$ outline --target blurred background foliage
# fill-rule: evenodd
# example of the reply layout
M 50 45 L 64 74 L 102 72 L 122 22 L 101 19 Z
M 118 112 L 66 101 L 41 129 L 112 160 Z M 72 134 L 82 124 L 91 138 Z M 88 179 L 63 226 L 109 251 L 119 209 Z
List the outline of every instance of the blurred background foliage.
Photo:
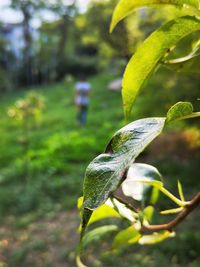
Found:
M 110 82 L 120 79 L 128 60 L 143 40 L 164 21 L 169 20 L 182 11 L 172 8 L 164 8 L 160 10 L 142 9 L 123 22 L 119 24 L 112 35 L 109 34 L 109 26 L 113 9 L 118 0 L 92 1 L 82 9 L 76 1 L 13 0 L 8 2 L 11 8 L 21 14 L 22 20 L 16 23 L 0 22 L 0 267 L 42 266 L 74 266 L 74 249 L 77 239 L 76 229 L 79 221 L 78 213 L 75 209 L 77 197 L 82 194 L 82 183 L 85 169 L 91 160 L 103 150 L 114 132 L 124 125 L 123 114 L 120 91 L 108 90 Z M 139 157 L 138 161 L 156 165 L 165 178 L 165 182 L 171 191 L 176 187 L 176 180 L 180 179 L 189 199 L 197 191 L 199 175 L 200 147 L 199 120 L 195 119 L 187 122 L 180 122 L 176 128 L 172 126 Z M 163 266 L 180 267 L 197 267 L 200 263 L 199 251 L 200 247 L 199 216 L 197 211 L 178 231 L 179 236 L 155 247 L 133 247 L 113 256 L 107 250 L 109 242 L 99 243 L 99 253 L 94 251 L 94 246 L 88 249 L 86 256 L 91 266 L 148 266 L 157 267 L 162 262 Z M 169 107 L 178 101 L 191 101 L 197 111 L 199 108 L 199 92 L 200 84 L 199 73 L 195 71 L 199 69 L 199 61 L 192 68 L 177 72 L 162 66 L 156 73 L 139 96 L 131 119 L 154 116 L 164 116 Z M 92 86 L 91 101 L 87 126 L 79 129 L 76 124 L 76 112 L 74 104 L 74 84 L 81 72 L 87 76 Z M 177 48 L 170 55 L 169 59 L 187 55 L 198 41 L 199 33 L 181 41 Z M 25 115 L 21 115 L 28 123 L 18 122 L 14 117 L 25 109 Z M 30 98 L 36 105 L 36 113 L 29 112 Z M 46 21 L 42 15 L 49 11 L 54 18 Z M 167 203 L 163 197 L 160 202 L 161 207 L 166 207 Z M 39 22 L 36 28 L 33 23 L 35 16 Z

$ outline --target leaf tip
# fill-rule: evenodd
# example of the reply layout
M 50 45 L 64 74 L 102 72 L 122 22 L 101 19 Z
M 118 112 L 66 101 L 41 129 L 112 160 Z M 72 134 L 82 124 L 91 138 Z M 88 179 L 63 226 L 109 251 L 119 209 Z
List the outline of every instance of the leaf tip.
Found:
M 81 262 L 81 258 L 80 255 L 77 255 L 76 258 L 76 263 L 77 267 L 86 267 L 88 266 L 84 265 L 82 261 Z
M 82 240 L 83 237 L 89 221 L 91 216 L 93 212 L 94 211 L 92 211 L 88 209 L 84 208 L 82 212 L 82 217 L 81 228 L 80 239 Z
M 113 16 L 110 24 L 109 33 L 111 34 L 113 31 L 116 25 L 115 20 L 114 22 L 114 18 Z

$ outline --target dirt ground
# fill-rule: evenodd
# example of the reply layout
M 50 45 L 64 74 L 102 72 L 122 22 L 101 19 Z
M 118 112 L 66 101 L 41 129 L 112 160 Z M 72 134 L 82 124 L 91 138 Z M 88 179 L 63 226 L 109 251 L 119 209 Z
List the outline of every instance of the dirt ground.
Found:
M 77 230 L 79 222 L 79 214 L 75 211 L 59 212 L 53 219 L 40 219 L 31 223 L 26 227 L 20 229 L 13 225 L 13 222 L 9 222 L 0 226 L 0 267 L 35 267 L 33 266 L 42 267 L 75 267 L 75 248 L 78 241 L 78 235 Z

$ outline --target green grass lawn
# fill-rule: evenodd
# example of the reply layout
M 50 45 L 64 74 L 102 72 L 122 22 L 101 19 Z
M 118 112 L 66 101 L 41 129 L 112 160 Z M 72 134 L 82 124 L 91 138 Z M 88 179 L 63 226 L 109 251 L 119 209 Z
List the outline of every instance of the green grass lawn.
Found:
M 23 98 L 26 93 L 24 90 L 18 94 L 7 95 L 2 97 L 0 108 L 0 146 L 1 150 L 0 157 L 0 214 L 11 213 L 25 212 L 36 209 L 51 210 L 56 203 L 69 208 L 74 207 L 77 198 L 81 193 L 81 188 L 85 169 L 91 159 L 103 151 L 107 142 L 114 132 L 123 125 L 123 114 L 120 93 L 107 90 L 107 83 L 114 78 L 112 76 L 104 75 L 91 79 L 92 89 L 90 106 L 87 126 L 83 128 L 78 127 L 76 121 L 76 109 L 74 105 L 74 92 L 73 83 L 69 84 L 62 83 L 46 87 L 37 88 L 36 92 L 44 96 L 45 102 L 45 107 L 40 124 L 30 132 L 29 158 L 30 158 L 28 181 L 24 170 L 24 153 L 19 141 L 22 134 L 22 128 L 7 116 L 8 107 L 12 105 L 18 99 Z M 8 197 L 9 192 L 12 192 L 12 196 Z

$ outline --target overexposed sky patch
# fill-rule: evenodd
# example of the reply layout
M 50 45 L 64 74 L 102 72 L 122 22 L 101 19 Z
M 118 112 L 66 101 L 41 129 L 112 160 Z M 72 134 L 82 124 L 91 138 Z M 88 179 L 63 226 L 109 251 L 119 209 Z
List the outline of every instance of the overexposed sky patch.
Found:
M 0 7 L 4 6 L 9 5 L 11 1 L 9 0 L 0 0 Z
M 11 1 L 9 0 L 0 0 L 0 21 L 4 23 L 18 23 L 22 21 L 23 19 L 23 17 L 21 13 L 10 8 L 9 7 Z M 93 0 L 76 0 L 78 5 L 80 9 L 80 11 L 84 12 L 87 8 L 89 2 Z M 47 11 L 48 12 L 43 12 L 43 18 L 48 21 L 51 21 L 55 19 L 55 17 L 52 13 Z M 35 18 L 37 19 L 33 19 L 33 25 L 37 27 L 38 24 L 39 26 L 39 19 Z M 69 4 L 73 1 L 71 0 L 64 0 L 62 1 L 66 4 Z M 56 0 L 51 0 L 54 1 L 56 2 Z
M 86 9 L 88 4 L 91 0 L 77 0 L 77 2 L 81 10 L 85 10 Z

